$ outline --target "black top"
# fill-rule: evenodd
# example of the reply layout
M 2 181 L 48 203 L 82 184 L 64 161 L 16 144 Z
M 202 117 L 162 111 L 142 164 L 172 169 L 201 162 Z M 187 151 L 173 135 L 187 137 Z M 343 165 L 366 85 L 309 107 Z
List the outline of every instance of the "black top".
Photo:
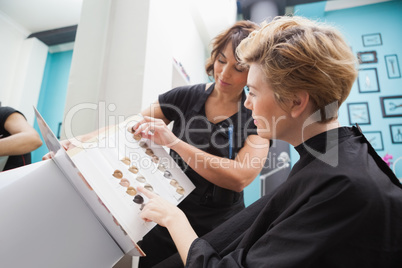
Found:
M 359 129 L 355 127 L 337 129 L 317 135 L 295 149 L 300 153 L 300 160 L 296 163 L 287 180 L 273 193 L 262 198 L 202 238 L 198 238 L 192 243 L 187 260 L 187 267 L 336 267 L 342 268 L 355 267 L 402 267 L 402 191 L 400 182 L 385 163 L 376 153 Z M 179 256 L 175 255 L 158 266 L 166 268 L 182 266 Z
M 221 157 L 234 159 L 243 146 L 245 141 L 249 135 L 256 135 L 256 127 L 251 116 L 251 111 L 244 107 L 246 96 L 244 92 L 239 103 L 239 111 L 230 117 L 216 124 L 209 122 L 205 113 L 205 102 L 214 89 L 214 84 L 205 90 L 207 84 L 198 84 L 198 85 L 179 87 L 159 96 L 159 103 L 165 117 L 170 121 L 174 121 L 172 132 L 180 139 L 208 153 Z M 179 207 L 183 210 L 192 226 L 198 235 L 203 235 L 210 231 L 235 214 L 245 208 L 244 203 L 243 192 L 239 193 L 219 187 L 206 180 L 190 167 L 183 160 L 175 151 L 171 150 L 170 154 L 176 162 L 195 185 L 195 190 L 180 203 Z M 140 267 L 150 267 L 166 258 L 177 251 L 174 244 L 165 228 L 157 226 L 147 234 L 139 244 L 148 256 L 140 259 Z M 162 244 L 164 239 L 167 244 Z M 200 161 L 199 165 L 205 164 Z
M 26 165 L 31 163 L 31 155 L 32 154 L 28 153 L 27 154 L 10 156 L 9 157 L 3 171 L 15 168 Z M 10 136 L 10 134 L 5 128 L 5 123 L 7 119 L 11 114 L 15 113 L 19 113 L 25 117 L 22 113 L 10 107 L 0 107 L 0 139 L 3 138 Z

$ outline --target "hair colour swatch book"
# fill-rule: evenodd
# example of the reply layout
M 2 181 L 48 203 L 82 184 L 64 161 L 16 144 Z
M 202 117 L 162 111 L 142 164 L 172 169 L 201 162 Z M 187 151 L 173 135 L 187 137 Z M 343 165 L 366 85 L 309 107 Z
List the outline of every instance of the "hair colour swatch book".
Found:
M 50 151 L 54 155 L 53 159 L 99 220 L 110 235 L 125 253 L 135 256 L 145 256 L 144 252 L 135 244 L 156 225 L 152 222 L 146 222 L 139 217 L 143 206 L 147 203 L 148 199 L 137 191 L 137 187 L 141 186 L 161 196 L 173 204 L 178 205 L 195 187 L 185 174 L 177 165 L 164 148 L 140 137 L 134 136 L 131 132 L 131 127 L 140 120 L 141 116 L 135 116 L 118 125 L 107 129 L 88 141 L 75 143 L 78 147 L 65 151 L 41 117 L 36 110 L 40 130 Z

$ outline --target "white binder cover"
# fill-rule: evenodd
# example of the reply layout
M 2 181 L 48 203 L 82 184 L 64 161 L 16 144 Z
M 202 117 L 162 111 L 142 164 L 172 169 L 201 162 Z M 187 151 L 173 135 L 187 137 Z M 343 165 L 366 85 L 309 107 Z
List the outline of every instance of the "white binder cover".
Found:
M 121 249 L 107 232 L 74 188 L 65 177 L 54 161 L 47 160 L 0 173 L 0 267 L 30 267 L 34 268 L 53 267 L 61 268 L 84 267 L 111 268 L 124 255 Z
M 83 199 L 105 229 L 121 248 L 124 253 L 134 256 L 146 256 L 136 243 L 149 231 L 154 227 L 155 223 L 143 221 L 139 215 L 142 208 L 147 202 L 147 198 L 139 194 L 135 189 L 140 185 L 153 191 L 175 205 L 179 204 L 195 187 L 185 174 L 177 165 L 164 148 L 149 141 L 134 136 L 129 130 L 141 117 L 135 116 L 115 127 L 110 128 L 89 141 L 80 144 L 75 148 L 66 152 L 60 144 L 37 110 L 35 110 L 41 133 L 50 152 L 54 154 L 53 159 L 57 165 Z

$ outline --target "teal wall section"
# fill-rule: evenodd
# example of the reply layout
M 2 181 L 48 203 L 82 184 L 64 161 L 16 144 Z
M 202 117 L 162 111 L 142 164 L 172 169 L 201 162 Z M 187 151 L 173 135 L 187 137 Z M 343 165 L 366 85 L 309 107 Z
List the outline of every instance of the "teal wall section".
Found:
M 398 178 L 402 179 L 402 143 L 392 143 L 390 129 L 390 124 L 402 124 L 402 117 L 391 117 L 383 118 L 381 108 L 380 97 L 402 95 L 402 78 L 392 79 L 388 78 L 387 70 L 384 55 L 396 54 L 399 61 L 399 68 L 401 68 L 402 52 L 402 0 L 397 0 L 347 9 L 325 12 L 325 6 L 326 2 L 322 2 L 300 5 L 295 6 L 295 14 L 326 22 L 332 24 L 340 30 L 346 38 L 355 54 L 359 52 L 376 51 L 378 60 L 378 63 L 361 64 L 358 69 L 371 68 L 377 69 L 380 92 L 360 93 L 357 83 L 354 84 L 351 92 L 345 103 L 340 107 L 339 118 L 341 125 L 350 125 L 349 122 L 347 104 L 352 103 L 367 102 L 369 108 L 370 124 L 366 125 L 359 125 L 364 133 L 375 131 L 380 131 L 382 135 L 384 149 L 376 152 L 382 157 L 388 153 L 393 156 L 393 163 L 398 159 L 401 159 L 395 167 L 395 171 Z M 381 33 L 382 45 L 376 46 L 363 46 L 362 35 L 374 34 Z M 291 155 L 293 165 L 299 157 L 296 151 L 292 148 Z M 402 115 L 402 107 L 399 107 L 400 112 Z
M 48 53 L 47 61 L 45 67 L 37 108 L 53 132 L 57 135 L 59 123 L 63 121 L 63 117 L 68 81 L 70 70 L 73 50 L 55 53 Z M 32 153 L 32 163 L 41 161 L 42 156 L 48 152 L 46 145 L 43 142 L 43 145 Z M 40 133 L 36 120 L 35 121 L 34 128 Z
M 261 189 L 260 176 L 257 176 L 251 184 L 247 186 L 244 190 L 244 195 L 245 205 L 248 206 L 260 198 Z

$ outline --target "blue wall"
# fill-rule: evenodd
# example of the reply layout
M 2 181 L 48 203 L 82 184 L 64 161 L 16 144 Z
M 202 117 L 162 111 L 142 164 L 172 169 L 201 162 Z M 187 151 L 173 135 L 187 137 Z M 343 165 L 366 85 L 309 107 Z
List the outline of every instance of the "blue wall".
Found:
M 380 92 L 361 93 L 356 82 L 346 102 L 340 107 L 339 116 L 339 120 L 342 125 L 350 125 L 348 116 L 347 105 L 349 103 L 367 102 L 369 108 L 370 124 L 360 126 L 363 132 L 378 131 L 382 132 L 383 146 L 384 150 L 377 150 L 377 153 L 382 157 L 387 153 L 392 155 L 394 161 L 402 157 L 402 143 L 396 144 L 391 141 L 390 124 L 402 124 L 402 117 L 393 117 L 383 118 L 381 108 L 380 97 L 402 95 L 402 78 L 390 79 L 388 78 L 386 65 L 384 57 L 386 55 L 397 54 L 400 69 L 401 68 L 402 50 L 402 0 L 393 1 L 340 10 L 324 12 L 326 2 L 322 2 L 295 6 L 295 14 L 322 21 L 332 24 L 340 30 L 346 38 L 355 54 L 359 52 L 376 51 L 378 60 L 378 63 L 361 64 L 359 69 L 368 68 L 377 68 Z M 363 47 L 362 35 L 372 34 L 381 33 L 382 45 L 376 46 Z M 396 174 L 400 179 L 402 176 L 402 159 L 396 166 Z M 291 155 L 293 165 L 299 157 L 296 151 L 292 148 Z M 402 106 L 400 110 L 402 115 Z
M 247 186 L 244 190 L 244 197 L 245 205 L 248 206 L 260 198 L 261 194 L 261 187 L 260 176 L 257 176 L 253 181 L 252 183 Z
M 59 123 L 63 121 L 63 116 L 67 91 L 68 80 L 70 71 L 73 50 L 55 53 L 48 53 L 47 61 L 45 67 L 37 108 L 53 132 L 57 135 Z M 32 153 L 32 163 L 41 161 L 42 156 L 49 151 L 43 141 L 43 145 Z M 40 134 L 40 131 L 36 121 L 35 122 L 34 127 Z

